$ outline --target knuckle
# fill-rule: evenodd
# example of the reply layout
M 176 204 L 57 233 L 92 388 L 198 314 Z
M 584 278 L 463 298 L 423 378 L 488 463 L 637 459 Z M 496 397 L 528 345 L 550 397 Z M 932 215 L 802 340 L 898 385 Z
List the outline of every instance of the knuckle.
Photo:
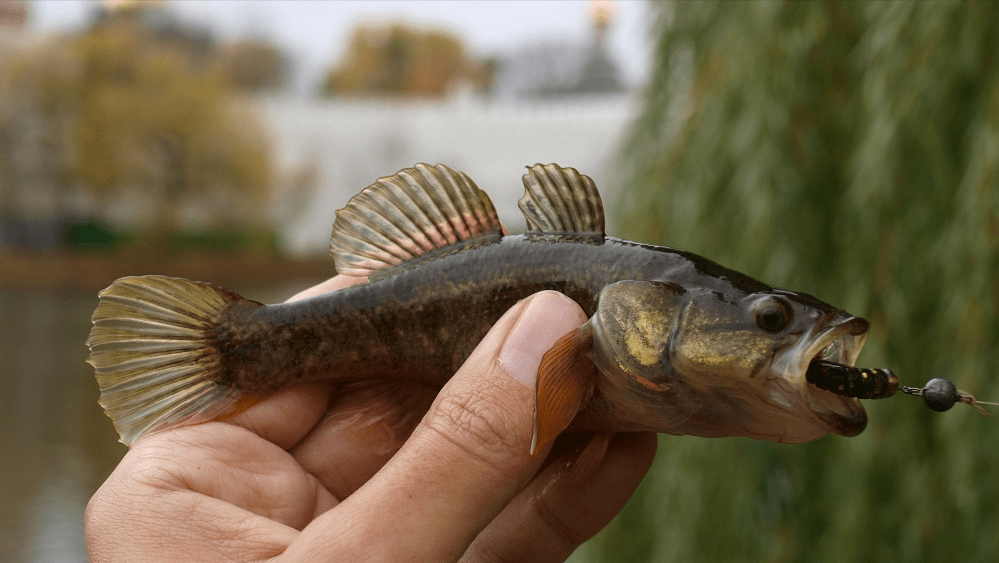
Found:
M 490 395 L 469 390 L 451 393 L 442 398 L 427 421 L 429 427 L 470 454 L 489 462 L 516 450 L 521 444 L 523 437 L 519 435 L 519 429 L 512 415 L 512 410 Z
M 541 525 L 548 530 L 550 545 L 554 551 L 560 551 L 567 556 L 588 539 L 589 535 L 579 530 L 573 523 L 562 518 L 552 508 L 541 495 L 535 495 L 533 505 Z

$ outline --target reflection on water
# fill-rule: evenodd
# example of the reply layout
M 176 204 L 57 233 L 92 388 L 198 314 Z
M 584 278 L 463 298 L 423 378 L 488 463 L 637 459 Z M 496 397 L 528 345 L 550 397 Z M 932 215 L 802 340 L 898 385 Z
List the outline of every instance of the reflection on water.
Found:
M 0 434 L 3 438 L 0 459 L 0 562 L 21 562 L 58 563 L 87 561 L 83 529 L 83 515 L 87 502 L 127 450 L 117 440 L 117 435 L 97 402 L 99 393 L 90 366 L 85 363 L 87 350 L 84 344 L 90 328 L 90 316 L 97 302 L 96 292 L 48 293 L 0 290 Z M 262 293 L 234 287 L 249 297 L 266 302 L 279 301 L 310 284 L 294 283 Z

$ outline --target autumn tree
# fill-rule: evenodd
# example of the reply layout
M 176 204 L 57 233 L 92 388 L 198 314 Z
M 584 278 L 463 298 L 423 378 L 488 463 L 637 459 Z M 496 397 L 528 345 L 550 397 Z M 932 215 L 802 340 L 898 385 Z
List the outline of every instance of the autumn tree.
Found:
M 0 213 L 33 216 L 59 214 L 73 176 L 73 117 L 79 115 L 80 107 L 76 96 L 75 79 L 69 70 L 74 64 L 66 50 L 45 46 L 25 53 L 8 50 L 0 60 Z
M 224 41 L 217 38 L 210 29 L 182 21 L 173 14 L 167 2 L 134 1 L 98 8 L 90 30 L 108 30 L 127 31 L 142 37 L 143 43 L 155 45 L 157 49 L 168 49 L 197 66 L 217 65 L 225 77 L 229 87 L 241 92 L 271 92 L 281 89 L 287 80 L 290 64 L 288 58 L 279 47 L 262 35 L 239 38 L 232 41 Z
M 286 55 L 272 43 L 263 39 L 241 39 L 222 46 L 218 55 L 223 71 L 230 86 L 236 90 L 246 92 L 274 92 L 283 88 L 287 81 L 290 68 L 290 63 Z
M 270 178 L 266 144 L 257 128 L 234 113 L 223 74 L 215 67 L 193 65 L 183 54 L 171 49 L 142 48 L 138 36 L 119 31 L 95 31 L 80 38 L 73 46 L 81 61 L 81 98 L 83 106 L 77 127 L 78 167 L 81 177 L 102 194 L 125 189 L 143 189 L 143 195 L 157 202 L 159 227 L 167 231 L 175 226 L 179 203 L 198 200 L 222 217 L 241 207 L 244 215 L 254 215 L 247 202 L 259 201 L 264 195 Z
M 361 24 L 353 33 L 343 59 L 327 76 L 321 88 L 321 94 L 330 96 L 405 95 L 439 97 L 462 81 L 467 81 L 481 89 L 487 87 L 492 75 L 490 63 L 474 63 L 468 56 L 460 39 L 448 32 L 436 30 L 421 30 L 405 24 L 396 23 L 389 26 Z
M 86 190 L 100 216 L 112 205 L 132 201 L 136 210 L 147 209 L 143 222 L 152 232 L 163 234 L 177 227 L 183 216 L 200 215 L 201 222 L 238 221 L 260 222 L 263 202 L 272 178 L 268 142 L 253 117 L 236 105 L 219 62 L 190 51 L 174 43 L 150 40 L 141 27 L 104 24 L 77 35 L 66 37 L 22 53 L 8 66 L 6 97 L 16 102 L 14 111 L 7 105 L 0 121 L 0 162 L 7 161 L 21 191 L 29 189 L 28 182 Z

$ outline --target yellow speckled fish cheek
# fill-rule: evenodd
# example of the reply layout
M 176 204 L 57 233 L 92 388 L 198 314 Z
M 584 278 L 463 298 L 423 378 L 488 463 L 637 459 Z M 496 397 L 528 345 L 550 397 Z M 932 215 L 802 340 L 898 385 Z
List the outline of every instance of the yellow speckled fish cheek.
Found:
M 650 368 L 656 366 L 661 362 L 671 331 L 671 317 L 664 311 L 656 309 L 639 311 L 631 320 L 633 324 L 625 333 L 625 344 L 629 355 L 641 365 Z
M 604 335 L 613 350 L 619 365 L 627 371 L 651 381 L 665 377 L 668 368 L 663 359 L 668 356 L 668 348 L 681 297 L 686 292 L 677 286 L 656 282 L 627 280 L 608 285 L 601 293 L 597 316 Z

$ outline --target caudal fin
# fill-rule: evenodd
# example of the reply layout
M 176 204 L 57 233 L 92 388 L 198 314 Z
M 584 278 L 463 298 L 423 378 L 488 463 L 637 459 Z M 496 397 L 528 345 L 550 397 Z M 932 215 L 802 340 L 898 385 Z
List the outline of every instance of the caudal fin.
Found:
M 118 431 L 122 442 L 128 446 L 149 432 L 185 422 L 203 421 L 218 416 L 238 398 L 239 392 L 216 383 L 221 369 L 220 356 L 212 336 L 221 316 L 233 303 L 245 300 L 233 292 L 204 283 L 163 276 L 122 277 L 99 294 L 101 300 L 92 317 L 93 325 L 87 344 L 90 349 L 89 363 L 94 367 L 101 392 L 100 403 Z

